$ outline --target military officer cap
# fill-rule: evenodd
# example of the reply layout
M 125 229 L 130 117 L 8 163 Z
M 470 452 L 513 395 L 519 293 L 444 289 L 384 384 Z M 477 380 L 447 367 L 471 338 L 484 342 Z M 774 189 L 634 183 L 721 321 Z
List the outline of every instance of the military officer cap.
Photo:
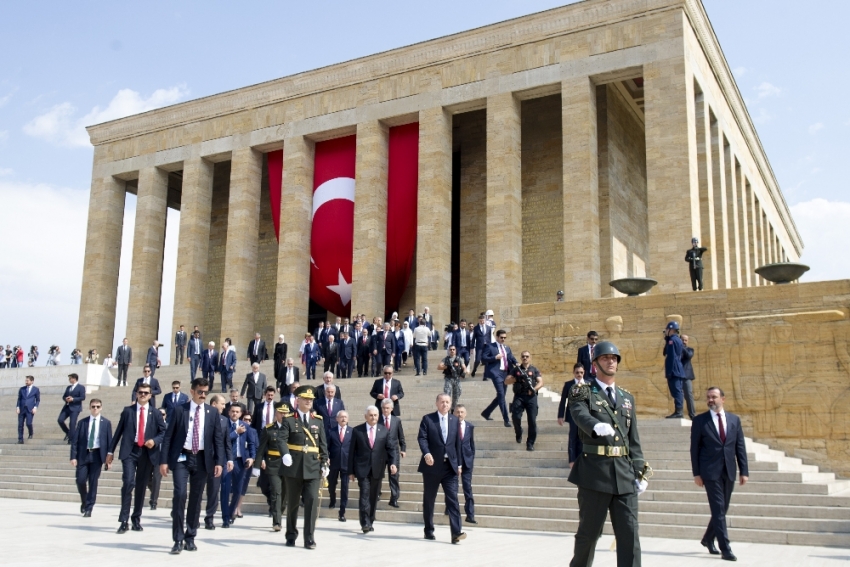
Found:
M 593 351 L 593 361 L 595 361 L 600 357 L 606 355 L 615 355 L 619 364 L 621 357 L 618 348 L 612 343 L 608 341 L 602 341 L 596 345 Z
M 294 393 L 296 397 L 308 399 L 315 399 L 316 396 L 314 388 L 308 385 L 303 385 L 296 389 Z
M 286 415 L 292 412 L 291 408 L 289 406 L 285 401 L 281 401 L 274 405 L 276 411 L 282 413 Z

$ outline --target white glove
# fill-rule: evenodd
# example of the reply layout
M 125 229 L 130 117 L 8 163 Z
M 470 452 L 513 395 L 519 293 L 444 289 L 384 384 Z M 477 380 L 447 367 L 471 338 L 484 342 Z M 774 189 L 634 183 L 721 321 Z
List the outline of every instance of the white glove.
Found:
M 260 469 L 256 468 L 253 468 L 252 471 L 252 477 L 259 477 L 261 472 Z
M 288 453 L 282 457 L 282 461 L 283 465 L 287 467 L 291 466 L 293 461 L 291 455 Z
M 326 478 L 329 474 L 329 469 L 328 467 L 324 467 L 321 469 L 322 477 L 322 478 Z
M 615 435 L 615 431 L 612 426 L 606 423 L 599 423 L 594 426 L 593 431 L 599 436 L 611 436 Z
M 639 481 L 640 480 L 635 479 L 635 483 L 637 491 L 637 495 L 639 496 L 645 492 L 648 486 L 648 482 L 647 480 L 643 480 Z

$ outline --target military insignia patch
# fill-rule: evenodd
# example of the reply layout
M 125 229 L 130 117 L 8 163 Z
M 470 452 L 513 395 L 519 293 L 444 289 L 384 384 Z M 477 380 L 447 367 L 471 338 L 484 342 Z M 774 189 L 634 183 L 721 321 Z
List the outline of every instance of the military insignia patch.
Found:
M 632 409 L 632 404 L 630 400 L 626 399 L 624 399 L 622 404 L 624 409 Z
M 570 399 L 576 401 L 582 401 L 588 399 L 590 394 L 590 388 L 585 384 L 580 385 L 575 385 L 571 388 L 570 393 Z

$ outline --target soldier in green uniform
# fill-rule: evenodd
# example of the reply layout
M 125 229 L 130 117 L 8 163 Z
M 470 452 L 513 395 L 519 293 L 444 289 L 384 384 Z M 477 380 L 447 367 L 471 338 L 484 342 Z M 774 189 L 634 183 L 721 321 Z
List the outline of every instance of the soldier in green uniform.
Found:
M 321 417 L 311 410 L 315 396 L 314 389 L 307 385 L 296 388 L 297 411 L 283 420 L 281 452 L 283 464 L 285 468 L 287 504 L 286 545 L 293 547 L 298 534 L 296 526 L 299 507 L 299 501 L 303 499 L 304 509 L 304 548 L 315 549 L 314 532 L 316 519 L 318 514 L 319 492 L 322 481 L 329 474 L 329 460 L 324 425 Z
M 282 457 L 286 443 L 283 436 L 283 422 L 285 418 L 291 415 L 292 411 L 287 402 L 282 401 L 275 405 L 276 412 L 274 421 L 261 431 L 259 446 L 255 463 L 260 463 L 259 467 L 267 477 L 271 494 L 273 525 L 273 530 L 277 532 L 281 531 L 281 513 L 286 510 L 285 468 L 282 463 Z
M 637 428 L 635 399 L 628 391 L 616 386 L 614 379 L 620 359 L 619 351 L 613 343 L 601 342 L 594 348 L 594 362 L 597 369 L 597 376 L 583 384 L 574 386 L 570 392 L 569 409 L 584 447 L 570 472 L 569 481 L 578 486 L 579 525 L 575 538 L 574 555 L 569 567 L 588 567 L 592 565 L 596 543 L 602 532 L 606 516 L 610 512 L 617 545 L 617 567 L 641 567 L 641 556 L 638 529 L 638 496 L 646 490 L 644 460 Z

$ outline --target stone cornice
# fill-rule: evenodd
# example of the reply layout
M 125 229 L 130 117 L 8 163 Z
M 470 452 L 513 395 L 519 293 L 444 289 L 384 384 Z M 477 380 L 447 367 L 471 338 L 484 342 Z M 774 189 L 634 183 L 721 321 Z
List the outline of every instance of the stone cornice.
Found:
M 752 121 L 749 113 L 744 105 L 742 96 L 705 10 L 700 0 L 684 0 L 685 12 L 721 89 L 732 111 L 734 118 L 764 180 L 775 207 L 785 225 L 786 230 L 798 256 L 802 253 L 803 243 L 778 184 L 776 178 Z
M 509 47 L 521 45 L 635 18 L 681 5 L 683 0 L 586 0 L 577 3 L 388 51 L 207 97 L 88 127 L 91 142 L 95 146 L 148 133 L 273 104 L 315 93 L 326 91 L 432 66 Z

